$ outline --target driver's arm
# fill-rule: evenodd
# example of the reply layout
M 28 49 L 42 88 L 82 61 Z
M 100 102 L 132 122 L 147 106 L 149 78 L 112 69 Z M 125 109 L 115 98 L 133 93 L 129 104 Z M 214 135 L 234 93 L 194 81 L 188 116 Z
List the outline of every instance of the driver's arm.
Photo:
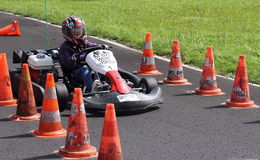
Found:
M 94 47 L 100 47 L 103 45 L 95 43 L 94 43 L 87 40 L 84 41 L 85 44 L 85 48 Z
M 104 49 L 107 49 L 107 51 L 110 47 L 111 49 L 111 47 L 105 44 L 98 44 L 91 42 L 87 40 L 83 41 L 85 42 L 85 48 L 94 47 L 100 47 Z
M 75 63 L 74 62 L 73 56 L 74 52 L 71 48 L 65 46 L 61 46 L 60 48 L 59 55 L 59 60 L 60 64 L 66 68 L 68 70 L 72 70 L 74 66 Z

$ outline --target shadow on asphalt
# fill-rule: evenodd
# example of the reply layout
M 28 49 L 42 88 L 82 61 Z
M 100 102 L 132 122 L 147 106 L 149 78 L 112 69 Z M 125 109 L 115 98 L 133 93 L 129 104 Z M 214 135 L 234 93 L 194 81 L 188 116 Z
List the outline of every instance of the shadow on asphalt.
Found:
M 196 91 L 190 90 L 186 90 L 185 92 L 187 93 L 177 94 L 173 96 L 186 96 L 196 95 L 200 96 L 194 92 Z
M 161 107 L 154 106 L 152 107 L 150 107 L 144 110 L 137 111 L 125 112 L 117 113 L 116 115 L 120 117 L 121 116 L 128 116 L 137 115 L 150 112 L 154 111 L 159 109 Z
M 8 121 L 12 121 L 8 118 L 2 118 L 1 120 L 0 118 L 0 122 Z
M 116 113 L 117 117 L 126 116 L 138 115 L 141 114 L 146 113 L 157 110 L 161 107 L 154 106 L 152 107 L 150 107 L 146 109 L 138 111 L 134 111 L 122 112 Z M 104 117 L 104 112 L 91 110 L 87 110 L 87 118 L 92 117 L 92 118 L 97 117 Z M 61 117 L 68 117 L 71 115 L 67 114 L 63 114 L 65 115 L 61 115 Z
M 184 94 L 179 94 L 173 96 L 187 96 L 198 95 L 194 93 L 182 93 Z
M 23 159 L 24 160 L 35 160 L 38 159 L 36 160 L 41 159 L 55 159 L 60 158 L 58 155 L 54 154 L 48 154 L 50 155 L 46 155 L 34 157 Z
M 217 109 L 230 108 L 228 106 L 224 105 L 218 105 L 218 106 L 204 107 L 204 109 Z
M 242 124 L 259 124 L 260 122 L 260 120 L 256 121 L 246 122 Z
M 19 138 L 25 138 L 34 137 L 32 135 L 28 133 L 29 134 L 23 134 L 11 136 L 3 137 L 0 138 L 2 139 L 6 139 Z

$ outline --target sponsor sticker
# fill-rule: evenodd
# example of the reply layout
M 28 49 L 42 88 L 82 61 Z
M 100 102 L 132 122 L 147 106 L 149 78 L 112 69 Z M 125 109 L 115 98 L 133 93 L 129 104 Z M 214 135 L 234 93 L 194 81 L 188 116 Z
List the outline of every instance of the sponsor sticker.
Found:
M 104 51 L 97 51 L 93 53 L 93 57 L 102 64 L 114 64 L 115 62 L 115 61 L 111 56 L 110 52 Z

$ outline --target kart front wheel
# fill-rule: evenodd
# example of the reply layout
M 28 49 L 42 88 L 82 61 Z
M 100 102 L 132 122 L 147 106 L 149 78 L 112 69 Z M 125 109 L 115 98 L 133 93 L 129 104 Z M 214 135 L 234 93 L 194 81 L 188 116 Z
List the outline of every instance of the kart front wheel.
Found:
M 142 92 L 143 92 L 147 94 L 149 94 L 152 90 L 154 88 L 158 86 L 158 84 L 155 78 L 151 77 L 144 77 L 146 78 L 142 78 L 139 84 L 139 88 L 142 88 Z

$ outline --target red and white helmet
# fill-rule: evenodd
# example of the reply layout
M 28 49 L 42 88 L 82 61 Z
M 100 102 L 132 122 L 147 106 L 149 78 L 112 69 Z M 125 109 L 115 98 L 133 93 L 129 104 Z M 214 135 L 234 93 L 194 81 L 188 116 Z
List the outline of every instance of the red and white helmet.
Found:
M 81 18 L 73 16 L 71 16 L 67 18 L 62 22 L 62 29 L 63 35 L 66 40 L 69 40 L 75 42 L 76 44 L 80 44 L 83 43 L 84 40 L 86 35 L 86 26 L 84 20 L 81 19 Z

